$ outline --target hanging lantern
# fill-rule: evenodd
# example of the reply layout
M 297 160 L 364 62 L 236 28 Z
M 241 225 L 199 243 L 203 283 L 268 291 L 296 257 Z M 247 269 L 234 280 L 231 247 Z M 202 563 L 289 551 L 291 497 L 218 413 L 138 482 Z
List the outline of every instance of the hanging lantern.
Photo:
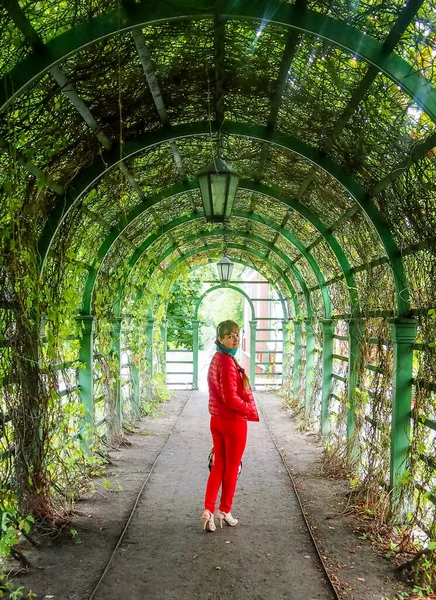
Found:
M 228 257 L 224 256 L 217 264 L 218 277 L 222 284 L 228 284 L 230 280 L 234 265 Z
M 230 217 L 231 212 L 238 185 L 238 176 L 222 159 L 218 158 L 205 169 L 198 174 L 198 178 L 206 220 L 210 222 L 223 222 Z

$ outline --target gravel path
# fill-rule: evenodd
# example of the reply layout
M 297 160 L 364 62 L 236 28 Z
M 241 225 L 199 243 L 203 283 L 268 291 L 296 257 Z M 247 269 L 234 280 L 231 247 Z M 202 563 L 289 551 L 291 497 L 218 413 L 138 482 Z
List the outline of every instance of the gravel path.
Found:
M 202 531 L 200 517 L 207 473 L 207 456 L 212 442 L 208 427 L 207 397 L 205 393 L 192 392 L 172 434 L 165 445 L 142 495 L 125 535 L 95 596 L 95 600 L 117 599 L 142 600 L 146 598 L 163 600 L 228 599 L 262 600 L 266 599 L 311 600 L 332 597 L 317 559 L 290 481 L 264 422 L 249 424 L 249 438 L 232 513 L 241 520 L 235 528 L 226 527 L 213 533 Z
M 317 560 L 289 478 L 265 422 L 266 418 L 275 440 L 291 471 L 316 541 L 343 600 L 376 600 L 393 596 L 404 587 L 395 576 L 393 564 L 375 552 L 371 540 L 363 540 L 360 531 L 367 523 L 347 514 L 349 487 L 347 481 L 326 479 L 322 469 L 322 443 L 316 434 L 299 430 L 297 421 L 281 408 L 281 400 L 275 393 L 256 392 L 256 400 L 261 410 L 261 423 L 249 423 L 249 438 L 233 512 L 241 521 L 235 528 L 226 527 L 214 533 L 202 532 L 200 519 L 207 474 L 207 457 L 211 444 L 206 392 L 178 391 L 169 402 L 160 406 L 158 418 L 148 417 L 138 423 L 135 433 L 126 434 L 128 445 L 111 449 L 111 463 L 104 474 L 93 479 L 93 489 L 78 502 L 72 520 L 72 533 L 66 528 L 55 541 L 43 536 L 37 549 L 23 539 L 18 546 L 32 564 L 30 571 L 13 576 L 16 584 L 24 587 L 24 595 L 31 590 L 36 600 L 140 600 L 184 599 L 307 600 L 333 598 Z M 138 507 L 126 528 L 129 516 L 139 494 Z M 123 529 L 125 534 L 119 547 L 114 551 Z M 138 493 L 147 479 L 143 494 Z

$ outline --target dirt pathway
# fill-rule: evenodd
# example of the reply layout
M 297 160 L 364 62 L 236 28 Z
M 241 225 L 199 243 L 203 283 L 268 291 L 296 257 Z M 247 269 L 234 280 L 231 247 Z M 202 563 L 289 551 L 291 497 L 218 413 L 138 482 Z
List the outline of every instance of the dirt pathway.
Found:
M 330 565 L 342 565 L 338 576 L 346 575 L 341 587 L 344 598 L 359 599 L 381 598 L 396 587 L 389 577 L 392 567 L 373 553 L 370 547 L 356 547 L 357 536 L 343 519 L 326 520 L 326 515 L 339 512 L 345 489 L 343 482 L 329 482 L 319 474 L 320 450 L 313 437 L 298 432 L 296 425 L 280 407 L 280 399 L 274 394 L 255 394 L 264 414 L 260 423 L 250 423 L 248 443 L 233 510 L 241 522 L 234 528 L 226 527 L 214 533 L 202 532 L 200 518 L 207 474 L 207 457 L 211 444 L 208 426 L 207 395 L 201 392 L 178 392 L 174 399 L 162 407 L 159 419 L 145 418 L 139 425 L 139 432 L 128 437 L 133 445 L 111 453 L 113 463 L 105 477 L 97 481 L 97 493 L 78 503 L 74 526 L 77 531 L 76 543 L 67 538 L 38 550 L 22 548 L 35 567 L 18 582 L 35 593 L 37 599 L 74 600 L 94 600 L 189 600 L 193 599 L 296 600 L 329 599 L 333 597 L 317 559 L 288 475 L 270 435 L 266 421 L 294 473 L 314 532 Z M 143 483 L 148 479 L 119 547 L 113 552 Z
M 240 518 L 240 524 L 234 528 L 226 527 L 214 533 L 206 533 L 201 530 L 200 517 L 207 473 L 206 460 L 210 447 L 206 395 L 198 392 L 192 394 L 176 427 L 161 455 L 141 498 L 126 535 L 96 595 L 96 600 L 103 600 L 109 597 L 136 600 L 150 598 L 174 600 L 243 598 L 260 600 L 266 598 L 294 600 L 333 597 L 328 592 L 286 473 L 264 423 L 250 424 L 249 440 L 233 512 Z

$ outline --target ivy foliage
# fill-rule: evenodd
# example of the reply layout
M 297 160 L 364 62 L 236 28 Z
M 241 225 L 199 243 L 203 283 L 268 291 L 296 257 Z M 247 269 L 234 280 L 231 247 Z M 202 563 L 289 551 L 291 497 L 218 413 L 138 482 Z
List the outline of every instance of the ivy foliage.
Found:
M 0 125 L 0 358 L 2 438 L 4 488 L 14 487 L 14 504 L 23 519 L 29 514 L 54 522 L 76 492 L 72 480 L 85 460 L 77 435 L 84 411 L 78 391 L 75 365 L 85 333 L 78 315 L 95 317 L 93 423 L 104 420 L 101 437 L 113 442 L 123 437 L 122 418 L 133 419 L 164 397 L 164 324 L 169 313 L 187 320 L 198 289 L 178 284 L 183 306 L 176 302 L 172 285 L 192 268 L 220 260 L 225 249 L 233 259 L 254 268 L 277 286 L 299 324 L 305 317 L 314 320 L 315 359 L 302 352 L 299 367 L 290 371 L 302 389 L 292 400 L 293 406 L 313 422 L 319 418 L 322 354 L 321 319 L 335 317 L 335 334 L 346 338 L 348 318 L 363 318 L 362 353 L 354 399 L 355 417 L 354 440 L 362 448 L 357 476 L 363 492 L 375 498 L 388 479 L 393 360 L 388 318 L 398 316 L 417 319 L 411 447 L 402 491 L 411 505 L 410 524 L 425 523 L 427 540 L 434 540 L 434 518 L 431 514 L 434 491 L 434 441 L 428 423 L 436 420 L 435 369 L 436 243 L 435 176 L 435 12 L 432 2 L 426 0 L 415 10 L 398 0 L 381 3 L 313 0 L 294 4 L 301 20 L 296 28 L 259 18 L 216 19 L 215 5 L 201 17 L 165 19 L 168 12 L 187 3 L 90 1 L 86 0 L 22 2 L 7 0 L 0 6 L 0 64 L 2 108 Z M 196 176 L 218 154 L 232 165 L 241 179 L 229 221 L 224 225 L 205 222 Z M 346 447 L 349 394 L 346 383 L 336 377 L 333 387 L 330 452 L 341 459 Z M 137 11 L 155 10 L 153 21 L 101 37 L 102 22 L 127 23 L 132 3 Z M 319 31 L 304 31 L 304 10 L 313 11 L 310 22 L 327 19 Z M 39 71 L 39 59 L 63 48 L 59 62 Z M 334 359 L 335 374 L 347 380 L 347 360 Z M 371 50 L 386 58 L 384 68 L 364 58 Z M 82 46 L 79 31 L 101 32 Z M 334 354 L 350 358 L 346 340 Z M 180 328 L 173 333 L 175 345 L 183 340 Z M 306 397 L 302 392 L 306 381 L 314 382 Z M 340 44 L 333 38 L 335 31 L 345 34 Z M 146 331 L 153 319 L 154 339 Z M 114 325 L 121 323 L 120 338 Z
M 176 280 L 171 292 L 171 298 L 168 304 L 167 313 L 168 325 L 169 329 L 167 339 L 169 349 L 174 349 L 183 348 L 192 350 L 193 345 L 192 332 L 192 321 L 197 301 L 201 294 L 202 285 L 200 281 L 191 278 L 187 281 Z

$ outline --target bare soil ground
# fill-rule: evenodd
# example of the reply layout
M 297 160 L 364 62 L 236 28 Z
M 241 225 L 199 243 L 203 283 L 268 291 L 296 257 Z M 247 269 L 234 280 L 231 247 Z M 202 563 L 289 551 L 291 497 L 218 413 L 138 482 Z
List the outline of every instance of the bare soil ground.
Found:
M 256 393 L 256 399 L 262 411 L 261 422 L 249 424 L 249 438 L 232 513 L 241 520 L 235 528 L 226 527 L 214 533 L 203 533 L 200 522 L 211 440 L 208 428 L 207 394 L 199 392 L 177 392 L 174 398 L 162 407 L 159 418 L 142 419 L 136 433 L 127 435 L 131 445 L 111 452 L 112 463 L 104 477 L 95 479 L 95 492 L 77 503 L 72 525 L 77 534 L 73 537 L 66 532 L 60 538 L 35 549 L 23 542 L 20 549 L 32 563 L 31 571 L 16 578 L 16 583 L 33 592 L 37 599 L 71 600 L 178 599 L 310 600 L 334 598 L 310 537 L 290 478 L 273 440 L 282 453 L 294 477 L 307 519 L 331 575 L 339 587 L 340 597 L 349 600 L 366 600 L 392 597 L 402 587 L 394 575 L 394 567 L 388 560 L 375 553 L 369 542 L 359 539 L 357 520 L 343 514 L 348 490 L 346 482 L 327 480 L 321 473 L 321 446 L 315 436 L 299 432 L 296 424 L 281 407 L 281 401 L 276 394 Z

